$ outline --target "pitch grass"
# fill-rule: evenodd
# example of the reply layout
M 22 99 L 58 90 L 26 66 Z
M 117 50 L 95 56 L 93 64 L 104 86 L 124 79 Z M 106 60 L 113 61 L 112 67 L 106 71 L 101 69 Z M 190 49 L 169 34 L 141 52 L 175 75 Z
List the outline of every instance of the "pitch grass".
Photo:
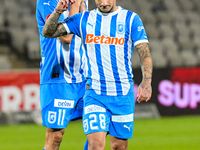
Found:
M 200 149 L 200 116 L 186 116 L 182 117 L 170 117 L 158 119 L 135 119 L 133 138 L 129 140 L 129 150 L 196 150 Z M 0 150 L 42 150 L 44 144 L 45 134 L 45 129 L 42 125 L 30 124 L 18 125 L 0 125 Z M 82 150 L 85 142 L 86 138 L 83 132 L 82 125 L 81 121 L 74 121 L 69 124 L 67 128 L 61 144 L 60 150 Z M 110 150 L 109 145 L 109 136 L 107 136 L 106 150 Z

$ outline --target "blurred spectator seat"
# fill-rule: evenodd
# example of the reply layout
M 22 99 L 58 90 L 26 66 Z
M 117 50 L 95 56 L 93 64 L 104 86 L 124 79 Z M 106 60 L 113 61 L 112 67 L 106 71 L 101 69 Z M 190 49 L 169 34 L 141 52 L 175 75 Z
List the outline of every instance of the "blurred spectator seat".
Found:
M 200 35 L 198 36 L 194 36 L 193 43 L 196 49 L 200 49 Z
M 161 41 L 160 41 L 156 39 L 152 39 L 151 41 L 150 39 L 150 43 L 149 45 L 151 53 L 154 66 L 154 67 L 159 68 L 167 67 L 168 63 L 168 62 L 165 56 L 164 57 L 163 49 Z
M 182 10 L 186 12 L 192 10 L 194 8 L 193 4 L 191 0 L 180 0 L 178 1 Z
M 134 5 L 132 0 L 128 0 L 122 1 L 123 0 L 118 0 L 117 3 L 118 6 L 123 6 L 123 8 L 130 10 L 137 13 L 138 11 L 138 7 L 137 9 L 136 5 Z
M 20 6 L 17 1 L 18 0 L 5 0 L 4 2 L 4 6 L 7 13 L 11 13 L 14 14 L 19 13 L 21 7 Z
M 9 32 L 6 27 L 0 27 L 0 45 L 10 45 L 11 41 L 10 43 L 11 40 L 11 37 Z
M 189 37 L 185 36 L 179 36 L 178 39 L 179 45 L 180 43 L 180 47 L 183 51 L 183 49 L 188 49 L 193 50 L 195 46 L 193 43 L 193 39 L 192 41 Z
M 26 43 L 27 52 L 28 58 L 33 60 L 34 59 L 40 59 L 40 48 L 39 41 L 37 40 L 28 40 Z
M 28 15 L 23 15 L 23 17 L 21 19 L 23 26 L 27 28 L 37 29 L 37 24 L 35 15 L 31 15 L 27 14 Z
M 135 68 L 140 68 L 140 60 L 138 54 L 136 50 L 134 50 L 132 54 L 131 63 L 132 61 L 132 67 Z
M 26 40 L 38 40 L 39 42 L 39 33 L 35 28 L 27 27 L 29 28 L 25 28 L 23 31 L 23 34 L 26 38 Z
M 157 51 L 152 51 L 151 55 L 152 55 L 153 66 L 156 68 L 163 68 L 167 67 L 168 63 L 168 61 L 165 56 L 161 53 L 155 52 Z
M 145 24 L 147 23 L 152 24 L 156 24 L 158 21 L 157 16 L 155 15 L 151 12 L 146 10 L 142 10 L 139 15 L 140 15 L 140 16 L 142 20 Z
M 11 49 L 9 45 L 0 45 L 0 55 L 3 55 L 1 54 L 6 55 L 10 55 Z
M 152 9 L 152 4 L 153 3 L 149 2 L 149 0 L 135 0 L 136 2 L 136 4 L 138 8 L 141 12 L 145 10 L 146 11 L 150 12 Z
M 34 12 L 35 13 L 36 6 L 37 0 L 30 0 L 32 1 L 28 1 L 31 8 Z M 26 1 L 28 0 L 23 0 Z
M 159 25 L 159 26 L 161 33 L 162 37 L 165 38 L 172 38 L 173 39 L 177 33 L 176 32 L 170 23 L 163 23 Z
M 171 51 L 170 53 L 166 53 L 168 54 L 166 55 L 169 61 L 170 66 L 173 67 L 181 67 L 182 65 L 182 57 L 180 57 L 180 55 L 179 51 Z
M 6 20 L 9 27 L 11 28 L 15 27 L 13 28 L 22 28 L 22 23 L 21 19 L 19 15 L 19 13 L 14 14 L 10 13 L 9 12 L 6 16 Z
M 196 51 L 197 64 L 198 65 L 200 65 L 200 49 L 199 47 Z
M 187 25 L 186 27 L 186 24 L 179 22 L 175 22 L 174 24 L 175 28 L 178 32 L 178 36 L 181 36 L 188 37 L 192 34 L 188 27 Z
M 145 25 L 145 29 L 147 33 L 148 38 L 151 39 L 158 39 L 161 35 L 160 28 L 158 27 L 154 24 L 150 23 L 146 23 Z
M 5 7 L 3 6 L 3 2 L 0 2 L 0 27 L 4 26 L 5 24 Z
M 172 15 L 168 12 L 170 11 L 157 11 L 157 13 L 156 13 L 158 17 L 159 23 L 162 23 L 160 24 L 165 23 L 171 23 L 173 19 L 171 16 Z
M 0 13 L 0 27 L 3 27 L 5 24 L 4 15 Z
M 178 48 L 178 44 L 171 38 L 163 38 L 162 41 L 162 46 L 165 52 L 168 51 L 178 51 L 179 49 Z
M 168 10 L 171 11 L 177 10 L 176 11 L 178 10 L 178 12 L 180 8 L 179 7 L 176 1 L 172 0 L 164 0 L 165 5 Z
M 198 12 L 199 11 L 200 13 L 200 5 L 199 0 L 192 0 Z
M 151 43 L 149 45 L 151 52 L 160 53 L 162 56 L 163 52 L 163 48 L 162 44 L 159 40 L 155 39 L 149 39 L 149 43 Z
M 152 10 L 155 14 L 156 13 L 160 11 L 166 11 L 167 9 L 165 4 L 163 0 L 153 0 L 152 3 Z
M 23 30 L 19 28 L 16 28 L 12 27 L 14 28 L 9 28 L 9 29 L 11 36 L 11 43 L 13 47 L 13 48 L 17 50 L 19 54 L 23 54 L 24 52 L 24 44 L 26 39 L 26 35 L 25 37 Z
M 199 25 L 200 21 L 200 17 L 198 13 L 199 12 L 190 11 L 186 11 L 185 15 L 187 19 L 190 23 L 198 23 Z
M 11 69 L 11 64 L 9 59 L 7 55 L 0 55 L 0 70 L 5 70 L 3 71 Z
M 189 30 L 193 33 L 191 34 L 195 37 L 196 36 L 200 36 L 200 23 L 193 22 L 195 23 L 192 22 L 189 27 Z
M 196 57 L 192 52 L 190 49 L 188 50 L 182 50 L 180 54 L 180 58 L 181 57 L 183 61 L 182 60 L 182 65 L 187 67 L 196 66 L 198 62 Z
M 176 10 L 172 11 L 169 11 L 171 18 L 172 16 L 172 21 L 176 23 L 176 22 L 181 23 L 183 24 L 184 22 L 185 24 L 187 19 L 184 13 L 180 11 Z

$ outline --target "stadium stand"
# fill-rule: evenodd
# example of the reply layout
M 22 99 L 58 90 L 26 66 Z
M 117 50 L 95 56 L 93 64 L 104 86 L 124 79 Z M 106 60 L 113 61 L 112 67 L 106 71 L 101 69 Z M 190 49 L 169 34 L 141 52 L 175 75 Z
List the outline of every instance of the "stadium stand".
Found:
M 150 43 L 150 48 L 152 52 L 153 62 L 155 68 L 172 67 L 181 67 L 196 66 L 200 65 L 200 1 L 198 0 L 123 0 L 117 0 L 117 4 L 125 8 L 133 11 L 139 14 L 139 15 L 143 21 Z M 32 68 L 39 68 L 40 55 L 39 44 L 39 36 L 35 16 L 36 0 L 0 0 L 0 56 L 1 60 L 9 64 L 7 65 L 1 65 L 0 69 Z M 132 59 L 133 67 L 137 68 L 140 67 L 139 59 L 134 51 Z M 90 9 L 95 8 L 95 1 L 90 0 Z

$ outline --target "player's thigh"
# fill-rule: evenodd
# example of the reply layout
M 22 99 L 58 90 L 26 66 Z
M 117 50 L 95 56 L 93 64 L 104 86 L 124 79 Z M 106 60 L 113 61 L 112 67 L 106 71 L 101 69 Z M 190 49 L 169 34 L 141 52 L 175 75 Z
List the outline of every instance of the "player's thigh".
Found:
M 120 139 L 110 135 L 110 142 L 111 150 L 119 149 L 122 150 L 127 150 L 128 146 L 128 139 Z
M 102 147 L 100 148 L 104 147 L 103 148 L 105 147 L 106 139 L 107 132 L 93 132 L 95 133 L 87 134 L 87 137 L 90 147 L 97 148 Z
M 65 129 L 58 129 L 48 128 L 47 126 L 46 131 L 46 138 L 48 139 L 49 137 L 49 140 L 54 138 L 55 137 L 62 137 L 63 133 L 64 135 Z

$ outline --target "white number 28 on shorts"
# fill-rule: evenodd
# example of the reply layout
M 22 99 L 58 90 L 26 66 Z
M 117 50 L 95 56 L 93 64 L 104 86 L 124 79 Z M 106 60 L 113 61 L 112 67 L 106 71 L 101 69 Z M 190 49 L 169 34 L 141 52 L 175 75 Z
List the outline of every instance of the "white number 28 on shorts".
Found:
M 89 115 L 89 124 L 88 121 L 88 119 L 85 119 L 83 123 L 84 125 L 84 131 L 87 132 L 88 130 L 88 123 L 90 126 L 90 129 L 93 130 L 99 130 L 99 126 L 101 129 L 105 129 L 106 128 L 105 119 L 105 115 L 103 114 L 95 115 L 97 114 L 93 114 Z

